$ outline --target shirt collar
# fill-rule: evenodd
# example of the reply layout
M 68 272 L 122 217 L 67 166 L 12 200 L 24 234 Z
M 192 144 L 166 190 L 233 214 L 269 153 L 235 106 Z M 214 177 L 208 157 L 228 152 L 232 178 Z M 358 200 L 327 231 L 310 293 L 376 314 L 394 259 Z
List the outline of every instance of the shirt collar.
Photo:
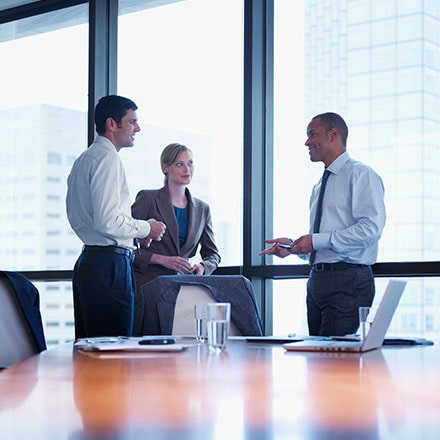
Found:
M 339 174 L 344 165 L 350 158 L 349 154 L 346 152 L 344 152 L 334 160 L 327 168 L 331 173 L 335 174 Z
M 98 135 L 95 139 L 95 143 L 98 143 L 110 149 L 110 148 L 117 151 L 115 146 L 107 137 Z

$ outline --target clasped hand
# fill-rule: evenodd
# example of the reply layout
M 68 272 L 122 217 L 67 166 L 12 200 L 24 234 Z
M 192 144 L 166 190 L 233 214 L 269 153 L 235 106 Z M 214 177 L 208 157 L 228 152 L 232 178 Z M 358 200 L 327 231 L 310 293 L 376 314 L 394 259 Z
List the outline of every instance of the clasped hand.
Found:
M 156 258 L 161 265 L 169 269 L 174 271 L 179 274 L 186 274 L 203 275 L 204 271 L 204 266 L 201 264 L 197 264 L 191 265 L 189 261 L 182 257 L 178 256 L 172 256 L 156 255 Z
M 144 245 L 148 248 L 153 240 L 158 241 L 160 241 L 165 233 L 166 229 L 166 225 L 163 222 L 157 221 L 153 219 L 149 219 L 148 222 L 150 225 L 150 232 L 148 236 L 143 238 L 138 239 L 139 243 Z

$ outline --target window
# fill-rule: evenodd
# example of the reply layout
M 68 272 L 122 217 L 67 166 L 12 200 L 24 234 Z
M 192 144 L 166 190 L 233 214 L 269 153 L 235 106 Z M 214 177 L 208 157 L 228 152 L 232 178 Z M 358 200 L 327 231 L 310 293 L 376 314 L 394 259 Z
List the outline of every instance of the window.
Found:
M 440 133 L 440 115 L 433 111 L 440 98 L 440 93 L 425 95 L 423 79 L 431 74 L 431 68 L 405 66 L 420 64 L 425 49 L 434 43 L 425 40 L 416 15 L 407 17 L 394 16 L 394 2 L 387 2 L 383 9 L 375 7 L 376 3 L 364 0 L 349 3 L 356 9 L 347 15 L 335 4 L 336 18 L 326 21 L 325 16 L 332 16 L 330 3 L 320 17 L 321 30 L 329 36 L 324 40 L 308 30 L 314 23 L 313 14 L 319 6 L 319 1 L 292 2 L 281 0 L 275 3 L 275 46 L 274 69 L 275 95 L 275 165 L 275 235 L 299 235 L 308 229 L 307 203 L 311 188 L 322 172 L 322 164 L 310 163 L 304 144 L 306 126 L 311 117 L 323 111 L 334 111 L 342 114 L 349 126 L 348 151 L 352 156 L 371 165 L 383 177 L 388 203 L 388 219 L 378 261 L 390 261 L 391 253 L 385 246 L 394 242 L 391 261 L 408 261 L 423 250 L 423 240 L 405 242 L 398 238 L 399 228 L 406 224 L 414 224 L 422 238 L 428 213 L 422 208 L 425 201 L 430 200 L 432 209 L 438 213 L 440 208 L 440 197 L 430 192 L 429 187 L 437 181 L 427 176 L 437 176 L 440 151 L 431 149 L 431 138 L 427 133 Z M 352 40 L 353 25 L 360 21 L 361 14 L 366 14 L 362 23 L 367 23 L 370 18 L 362 6 L 371 4 L 374 17 L 393 17 L 399 27 L 407 27 L 408 22 L 412 23 L 411 36 L 419 41 L 403 43 L 397 41 L 398 35 L 386 45 L 372 45 L 367 34 L 355 32 L 358 45 L 371 48 L 371 63 L 365 65 L 362 75 L 352 73 L 348 64 L 341 63 L 337 68 L 337 83 L 327 70 L 328 55 L 335 45 L 333 35 L 340 35 L 340 27 L 347 28 L 347 35 L 336 39 L 342 50 L 346 49 L 349 56 L 352 49 L 345 47 L 345 38 Z M 295 173 L 285 173 L 286 163 L 290 164 Z M 294 217 L 289 213 L 293 205 L 297 208 Z M 420 163 L 427 154 L 431 161 Z M 305 34 L 307 38 L 307 46 L 303 44 Z M 440 70 L 440 58 L 435 67 Z M 435 245 L 440 248 L 440 237 Z M 440 41 L 437 41 L 437 52 L 440 48 Z M 298 9 L 302 3 L 304 10 Z M 399 65 L 393 63 L 398 58 Z M 408 202 L 413 208 L 408 210 Z M 437 231 L 440 236 L 440 224 Z
M 49 152 L 47 155 L 47 163 L 50 164 L 57 165 L 61 164 L 61 154 Z
M 274 103 L 274 235 L 295 235 L 308 229 L 308 201 L 311 187 L 323 172 L 320 164 L 311 164 L 304 144 L 306 124 L 313 115 L 327 107 L 344 114 L 350 125 L 349 147 L 353 155 L 375 167 L 385 179 L 389 223 L 381 240 L 380 262 L 437 261 L 440 244 L 438 148 L 439 130 L 439 52 L 438 25 L 440 9 L 435 1 L 389 0 L 347 0 L 341 3 L 317 0 L 275 0 Z M 158 157 L 166 143 L 178 140 L 189 145 L 195 153 L 196 174 L 189 189 L 212 206 L 215 234 L 223 257 L 222 266 L 242 265 L 243 166 L 256 168 L 254 163 L 243 164 L 243 0 L 119 0 L 118 93 L 132 97 L 139 106 L 141 129 L 134 149 L 122 152 L 133 199 L 140 188 L 156 188 L 162 184 Z M 0 88 L 0 130 L 3 148 L 0 174 L 2 210 L 0 214 L 0 261 L 3 269 L 33 271 L 37 280 L 45 278 L 40 271 L 71 270 L 82 246 L 66 220 L 64 203 L 66 178 L 74 160 L 87 147 L 88 3 L 0 25 L 0 55 L 4 66 Z M 422 335 L 438 335 L 440 323 L 438 309 L 440 294 L 439 278 L 411 278 L 406 294 L 417 300 L 403 306 L 412 318 L 397 318 L 395 331 L 414 329 Z M 274 281 L 273 317 L 275 333 L 305 331 L 305 279 Z M 46 333 L 49 345 L 73 339 L 73 316 L 70 281 L 39 282 L 43 317 L 49 322 L 60 321 L 59 329 Z M 96 59 L 117 56 L 111 42 L 104 54 L 96 46 Z M 285 260 L 273 259 L 277 265 L 304 263 L 294 257 Z M 53 303 L 61 304 L 56 317 L 49 312 Z M 261 2 L 245 2 L 257 10 Z M 36 2 L 38 7 L 47 8 L 46 2 Z M 266 38 L 263 30 L 255 36 Z
M 2 191 L 4 197 L 0 217 L 4 238 L 0 247 L 0 265 L 5 270 L 44 270 L 54 266 L 47 258 L 45 237 L 49 227 L 46 218 L 51 217 L 58 219 L 60 230 L 68 230 L 62 226 L 67 223 L 64 203 L 53 203 L 63 201 L 65 196 L 65 184 L 70 165 L 63 166 L 71 156 L 76 156 L 87 147 L 86 119 L 88 88 L 88 6 L 85 4 L 0 25 L 0 55 L 3 67 L 0 88 L 1 101 L 0 106 L 0 137 L 4 153 L 0 166 L 0 173 L 3 177 Z M 56 269 L 72 269 L 75 260 L 69 256 L 57 260 Z M 30 247 L 41 251 L 28 251 L 25 265 L 21 254 L 11 255 L 10 249 L 25 249 Z M 56 240 L 61 251 L 66 243 L 66 236 Z M 50 204 L 52 212 L 47 212 L 46 199 Z M 14 215 L 24 212 L 23 216 Z
M 349 126 L 348 151 L 352 156 L 371 165 L 383 178 L 386 192 L 387 222 L 380 244 L 378 261 L 437 261 L 440 244 L 440 223 L 433 218 L 440 212 L 440 197 L 429 189 L 437 187 L 440 149 L 433 149 L 431 133 L 440 133 L 440 114 L 432 109 L 438 107 L 439 93 L 426 81 L 430 94 L 427 100 L 423 78 L 432 76 L 432 69 L 440 69 L 440 60 L 429 57 L 429 67 L 422 64 L 425 52 L 434 53 L 433 46 L 439 51 L 440 43 L 425 39 L 419 15 L 401 17 L 396 14 L 394 1 L 378 2 L 363 0 L 347 2 L 348 11 L 341 10 L 339 3 L 327 3 L 325 8 L 316 0 L 297 2 L 278 0 L 275 4 L 274 103 L 274 236 L 298 236 L 308 232 L 308 200 L 312 186 L 322 174 L 322 165 L 310 162 L 304 146 L 306 125 L 313 116 L 324 111 L 335 111 L 344 117 Z M 281 280 L 273 283 L 273 331 L 282 333 L 304 331 L 305 301 L 305 282 L 296 280 Z M 398 333 L 423 332 L 424 300 L 425 287 L 429 284 L 439 298 L 440 290 L 439 280 L 411 279 L 404 294 L 402 309 L 394 322 L 393 330 Z M 349 59 L 348 63 L 332 64 L 328 55 L 335 52 L 335 44 L 339 45 L 340 60 Z M 274 258 L 273 264 L 297 264 L 302 262 L 294 256 L 282 260 Z M 440 331 L 439 324 L 427 315 L 431 337 Z M 415 295 L 419 298 L 415 304 L 405 305 L 407 295 Z M 377 281 L 378 293 L 383 285 L 383 279 Z M 438 21 L 440 17 L 438 9 L 434 14 Z M 370 26 L 375 30 L 371 39 Z M 346 29 L 346 34 L 341 34 L 341 29 Z M 298 318 L 298 306 L 302 312 Z
M 2 238 L 0 249 L 0 264 L 2 269 L 23 271 L 72 269 L 81 246 L 77 238 L 63 232 L 68 230 L 64 202 L 67 175 L 70 170 L 72 156 L 76 156 L 87 147 L 88 47 L 88 5 L 84 4 L 0 25 L 0 57 L 2 61 L 2 80 L 0 84 L 0 136 L 3 153 L 0 163 L 0 174 L 3 178 L 2 185 L 2 208 L 0 215 Z M 72 327 L 65 324 L 73 320 L 73 309 L 53 309 L 50 304 L 72 300 L 71 293 L 57 294 L 54 298 L 50 289 L 59 283 L 35 283 L 40 293 L 40 302 L 48 347 L 73 339 Z M 63 250 L 72 245 L 75 240 L 76 254 L 70 254 Z M 64 233 L 54 232 L 54 228 Z
M 121 0 L 118 33 L 118 93 L 131 98 L 136 102 L 142 131 L 138 134 L 134 151 L 122 151 L 122 158 L 125 163 L 131 195 L 133 199 L 140 189 L 162 187 L 163 177 L 160 167 L 160 153 L 168 143 L 177 142 L 185 144 L 193 151 L 195 168 L 194 178 L 189 187 L 193 195 L 207 202 L 211 207 L 215 237 L 222 259 L 221 265 L 239 265 L 242 261 L 242 202 L 243 86 L 243 2 L 235 0 L 198 0 L 174 2 L 163 6 L 148 9 L 148 2 L 134 13 L 129 13 L 137 2 Z

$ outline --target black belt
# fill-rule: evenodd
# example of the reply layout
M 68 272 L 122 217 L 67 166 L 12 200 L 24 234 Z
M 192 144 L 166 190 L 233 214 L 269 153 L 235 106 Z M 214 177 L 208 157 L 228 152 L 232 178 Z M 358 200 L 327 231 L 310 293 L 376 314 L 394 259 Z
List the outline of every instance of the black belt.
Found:
M 366 265 L 358 264 L 354 264 L 342 262 L 339 262 L 335 263 L 320 263 L 312 265 L 312 269 L 316 271 L 327 271 L 346 270 L 352 268 L 362 268 L 369 267 Z
M 83 252 L 101 252 L 119 254 L 126 256 L 132 260 L 134 259 L 134 255 L 132 251 L 126 248 L 121 247 L 117 246 L 102 246 L 84 245 L 83 248 Z

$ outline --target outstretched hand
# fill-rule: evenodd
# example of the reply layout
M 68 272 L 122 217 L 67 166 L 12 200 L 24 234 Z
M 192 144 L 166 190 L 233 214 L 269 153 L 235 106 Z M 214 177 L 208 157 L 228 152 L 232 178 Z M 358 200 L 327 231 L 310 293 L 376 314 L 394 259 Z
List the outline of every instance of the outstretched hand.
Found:
M 266 255 L 275 255 L 281 258 L 283 258 L 291 254 L 307 254 L 311 252 L 313 248 L 312 234 L 308 234 L 300 237 L 295 240 L 291 240 L 290 238 L 283 237 L 265 240 L 265 243 L 273 245 L 268 248 L 263 250 L 258 254 L 259 256 Z M 282 247 L 282 245 L 289 246 L 288 248 Z
M 292 241 L 290 238 L 282 237 L 280 238 L 268 239 L 264 242 L 273 246 L 263 250 L 258 254 L 259 256 L 268 255 L 275 255 L 281 258 L 283 258 L 290 254 L 290 249 L 282 247 L 279 245 L 292 246 Z

